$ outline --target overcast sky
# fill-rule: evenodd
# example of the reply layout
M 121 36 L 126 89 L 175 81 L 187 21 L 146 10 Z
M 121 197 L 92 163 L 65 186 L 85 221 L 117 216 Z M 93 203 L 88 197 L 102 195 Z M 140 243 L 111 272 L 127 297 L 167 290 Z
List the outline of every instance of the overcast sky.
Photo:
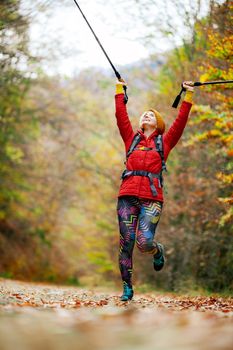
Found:
M 171 20 L 177 27 L 177 38 L 172 39 L 178 41 L 180 33 L 184 30 L 179 20 L 175 18 L 174 14 L 173 1 L 169 0 L 141 0 L 139 5 L 133 0 L 104 1 L 100 0 L 78 0 L 79 4 L 94 30 L 99 39 L 116 67 L 137 61 L 148 56 L 152 52 L 160 53 L 171 47 L 171 43 L 164 36 L 154 41 L 154 45 L 148 45 L 139 38 L 149 34 L 152 29 L 155 32 L 156 25 L 151 26 L 147 23 L 159 23 L 161 16 L 170 16 Z M 73 0 L 64 0 L 59 2 L 55 0 L 50 0 L 53 5 L 51 10 L 40 13 L 36 12 L 30 31 L 31 45 L 32 50 L 37 54 L 52 58 L 49 62 L 45 61 L 44 68 L 46 68 L 47 72 L 54 73 L 58 72 L 66 75 L 70 75 L 87 67 L 93 66 L 109 68 L 109 64 L 94 37 L 80 13 Z M 49 2 L 48 0 L 34 0 L 33 4 L 28 0 L 23 0 L 26 7 Z M 205 5 L 201 13 L 205 14 Z M 140 20 L 145 15 L 146 21 Z M 184 0 L 183 3 L 189 2 L 189 0 Z M 147 6 L 142 7 L 144 2 Z

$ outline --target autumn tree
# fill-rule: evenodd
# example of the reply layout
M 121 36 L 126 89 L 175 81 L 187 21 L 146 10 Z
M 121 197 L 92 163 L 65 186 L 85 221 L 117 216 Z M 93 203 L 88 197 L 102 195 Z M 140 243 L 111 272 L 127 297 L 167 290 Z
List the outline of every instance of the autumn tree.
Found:
M 232 172 L 231 147 L 232 141 L 231 126 L 232 101 L 231 92 L 232 86 L 227 85 L 209 88 L 204 87 L 195 91 L 194 104 L 189 123 L 183 136 L 183 147 L 177 147 L 168 163 L 168 168 L 171 168 L 171 174 L 167 176 L 168 196 L 165 219 L 161 224 L 161 232 L 165 232 L 164 240 L 167 244 L 168 268 L 167 273 L 157 279 L 159 285 L 166 285 L 174 289 L 185 289 L 192 285 L 195 289 L 199 286 L 216 290 L 231 288 L 232 274 L 232 259 L 231 254 L 232 238 L 231 234 L 232 230 Z M 175 96 L 179 88 L 174 81 L 183 81 L 186 75 L 198 81 L 232 79 L 232 52 L 231 5 L 227 0 L 224 4 L 212 3 L 211 10 L 208 17 L 199 20 L 195 23 L 196 41 L 196 49 L 192 61 L 188 60 L 184 46 L 180 46 L 178 56 L 176 51 L 171 51 L 165 64 L 156 78 L 161 92 L 156 95 L 152 92 L 148 95 L 150 103 L 154 102 L 164 112 L 170 113 L 171 95 Z M 149 281 L 153 278 L 150 272 Z

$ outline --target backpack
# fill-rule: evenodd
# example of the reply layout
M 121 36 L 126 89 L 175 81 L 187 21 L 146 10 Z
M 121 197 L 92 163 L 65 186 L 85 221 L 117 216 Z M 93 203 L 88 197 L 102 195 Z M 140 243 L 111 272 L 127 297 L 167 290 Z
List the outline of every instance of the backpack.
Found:
M 154 140 L 155 146 L 156 151 L 158 152 L 161 158 L 162 164 L 162 171 L 167 171 L 166 165 L 164 157 L 164 150 L 163 143 L 163 139 L 161 134 L 157 135 L 159 136 L 155 136 Z M 126 159 L 125 164 L 132 152 L 134 151 L 141 140 L 141 136 L 140 133 L 137 133 L 134 137 L 130 147 L 126 155 Z M 145 150 L 146 150 L 145 146 L 144 149 Z
M 155 136 L 154 140 L 155 146 L 156 151 L 159 153 L 162 163 L 162 167 L 160 172 L 158 173 L 153 173 L 142 170 L 129 170 L 125 169 L 122 174 L 121 179 L 123 179 L 123 181 L 126 177 L 133 176 L 145 176 L 149 178 L 150 186 L 153 196 L 157 196 L 157 192 L 153 182 L 153 178 L 157 178 L 159 182 L 159 186 L 163 188 L 163 171 L 167 171 L 166 165 L 164 157 L 164 153 L 163 140 L 162 135 L 157 135 L 159 136 Z M 125 165 L 129 157 L 136 148 L 137 150 L 137 146 L 141 140 L 141 136 L 138 132 L 134 137 L 130 147 L 126 155 L 126 158 Z M 152 150 L 152 148 L 144 147 L 140 148 L 139 149 L 147 151 L 148 150 Z

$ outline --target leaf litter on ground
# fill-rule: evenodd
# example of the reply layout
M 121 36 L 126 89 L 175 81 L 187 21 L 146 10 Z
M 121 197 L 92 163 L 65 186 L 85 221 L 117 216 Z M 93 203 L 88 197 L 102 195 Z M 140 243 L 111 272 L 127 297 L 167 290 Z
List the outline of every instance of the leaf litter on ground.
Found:
M 119 297 L 122 292 L 111 292 L 104 290 L 87 289 L 22 282 L 0 279 L 0 350 L 12 350 L 16 348 L 25 350 L 40 349 L 63 350 L 97 349 L 125 350 L 133 348 L 147 350 L 153 349 L 160 350 L 205 350 L 209 349 L 233 350 L 233 298 L 211 297 L 198 296 L 194 297 L 152 293 L 136 294 L 133 300 L 129 302 L 121 302 Z

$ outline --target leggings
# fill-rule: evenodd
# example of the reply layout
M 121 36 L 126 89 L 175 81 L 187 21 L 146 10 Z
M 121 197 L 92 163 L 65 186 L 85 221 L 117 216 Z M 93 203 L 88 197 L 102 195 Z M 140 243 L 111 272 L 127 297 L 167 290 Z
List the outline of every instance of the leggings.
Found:
M 133 267 L 132 256 L 135 243 L 135 238 L 138 249 L 143 253 L 154 254 L 158 251 L 156 243 L 154 240 L 155 233 L 160 217 L 162 209 L 162 202 L 147 199 L 143 199 L 133 196 L 123 196 L 118 198 L 117 209 L 120 233 L 119 265 L 122 281 L 126 283 L 130 286 L 132 285 L 132 269 Z

